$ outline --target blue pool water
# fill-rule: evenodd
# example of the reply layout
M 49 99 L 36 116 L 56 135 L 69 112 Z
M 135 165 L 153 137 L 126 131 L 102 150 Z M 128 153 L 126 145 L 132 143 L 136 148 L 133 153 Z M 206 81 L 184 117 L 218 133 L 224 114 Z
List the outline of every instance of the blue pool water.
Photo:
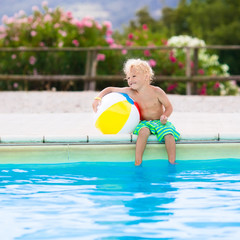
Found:
M 227 160 L 187 161 L 180 161 L 176 166 L 170 165 L 165 161 L 160 160 L 150 161 L 145 161 L 141 167 L 136 167 L 130 162 L 115 163 L 111 162 L 97 163 L 98 162 L 48 165 L 0 165 L 0 229 L 1 239 L 22 239 L 26 240 L 47 239 L 102 239 L 106 240 L 115 239 L 125 240 L 150 239 L 240 239 L 240 160 L 228 159 Z

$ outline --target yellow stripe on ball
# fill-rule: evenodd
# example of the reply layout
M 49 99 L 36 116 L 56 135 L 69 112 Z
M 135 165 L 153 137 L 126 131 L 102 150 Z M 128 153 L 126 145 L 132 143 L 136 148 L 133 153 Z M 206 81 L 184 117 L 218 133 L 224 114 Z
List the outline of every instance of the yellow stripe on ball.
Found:
M 122 128 L 127 121 L 129 117 L 131 110 L 131 105 L 127 100 L 125 101 L 117 102 L 104 111 L 99 117 L 96 122 L 95 125 L 97 128 L 101 129 L 102 133 L 107 134 L 117 134 Z

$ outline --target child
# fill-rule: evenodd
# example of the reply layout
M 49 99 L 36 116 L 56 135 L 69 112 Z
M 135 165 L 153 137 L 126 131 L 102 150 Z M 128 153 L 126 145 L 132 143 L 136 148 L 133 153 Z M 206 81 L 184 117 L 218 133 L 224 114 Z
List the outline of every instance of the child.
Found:
M 175 140 L 178 140 L 180 135 L 172 124 L 168 122 L 168 118 L 171 114 L 173 110 L 172 106 L 165 92 L 161 88 L 150 85 L 154 74 L 147 61 L 136 59 L 129 59 L 124 66 L 124 71 L 129 87 L 117 88 L 119 87 L 108 87 L 102 90 L 97 97 L 96 96 L 92 105 L 95 112 L 97 111 L 97 107 L 101 102 L 101 98 L 107 94 L 113 92 L 119 92 L 128 94 L 134 101 L 138 103 L 142 120 L 136 128 L 133 133 L 138 135 L 136 144 L 135 161 L 135 165 L 141 165 L 142 161 L 142 157 L 147 143 L 147 140 L 150 134 L 155 134 L 160 142 L 164 141 L 168 156 L 168 160 L 171 164 L 175 164 L 176 152 Z

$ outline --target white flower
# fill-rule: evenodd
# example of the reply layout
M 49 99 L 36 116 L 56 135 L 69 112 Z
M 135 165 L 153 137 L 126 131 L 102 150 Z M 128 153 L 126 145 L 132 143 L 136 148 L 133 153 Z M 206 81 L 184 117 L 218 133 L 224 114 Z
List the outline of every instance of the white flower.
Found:
M 179 36 L 174 36 L 169 39 L 167 45 L 170 46 L 184 47 L 185 46 L 198 47 L 202 47 L 206 46 L 205 42 L 204 41 L 197 38 L 195 38 L 185 35 L 181 35 Z
M 219 65 L 218 58 L 218 56 L 214 54 L 210 56 L 209 60 L 211 65 Z
M 229 66 L 226 64 L 222 64 L 221 67 L 223 72 L 226 73 L 229 71 Z

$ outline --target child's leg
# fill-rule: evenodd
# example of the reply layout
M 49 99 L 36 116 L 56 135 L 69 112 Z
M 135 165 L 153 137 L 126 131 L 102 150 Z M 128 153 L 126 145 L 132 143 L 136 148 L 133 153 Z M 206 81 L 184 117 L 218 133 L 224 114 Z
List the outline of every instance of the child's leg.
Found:
M 147 142 L 147 140 L 150 134 L 150 130 L 148 128 L 144 127 L 145 128 L 142 128 L 139 132 L 136 144 L 135 161 L 135 165 L 137 166 L 141 165 L 142 161 L 143 152 L 144 152 Z
M 176 146 L 174 136 L 170 134 L 169 134 L 165 136 L 164 137 L 165 141 L 165 145 L 167 152 L 168 156 L 168 160 L 171 164 L 175 164 L 176 154 Z

